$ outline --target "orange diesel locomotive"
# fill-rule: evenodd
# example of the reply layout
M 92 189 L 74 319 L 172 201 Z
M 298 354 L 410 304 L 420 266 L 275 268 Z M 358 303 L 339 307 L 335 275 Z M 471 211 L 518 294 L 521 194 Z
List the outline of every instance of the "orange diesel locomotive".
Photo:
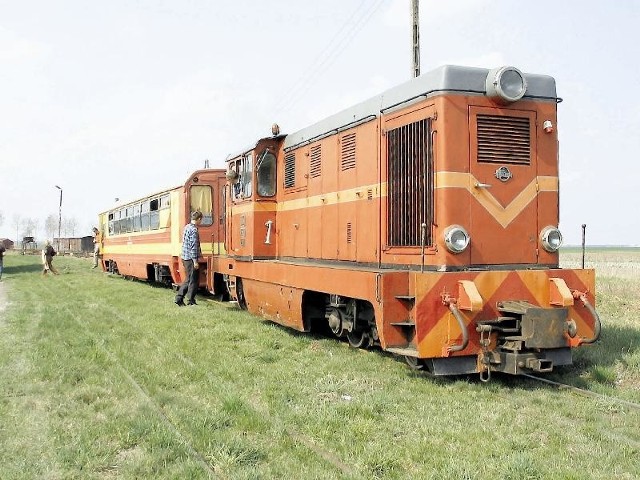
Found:
M 250 312 L 301 331 L 308 331 L 315 322 L 327 322 L 332 331 L 355 347 L 380 346 L 383 350 L 405 356 L 410 365 L 425 368 L 437 375 L 479 373 L 485 381 L 495 371 L 513 374 L 550 371 L 557 365 L 572 364 L 572 348 L 597 340 L 601 325 L 594 307 L 594 270 L 559 268 L 558 142 L 556 124 L 557 98 L 554 78 L 524 73 L 510 66 L 492 70 L 444 66 L 295 133 L 264 138 L 227 160 L 225 254 L 208 256 L 209 290 L 222 294 L 214 274 L 222 274 L 231 297 Z

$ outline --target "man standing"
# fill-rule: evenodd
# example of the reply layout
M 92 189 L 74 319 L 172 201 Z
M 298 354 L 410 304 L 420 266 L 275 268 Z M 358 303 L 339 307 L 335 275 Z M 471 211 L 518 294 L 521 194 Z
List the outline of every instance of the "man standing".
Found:
M 186 295 L 188 305 L 196 305 L 195 297 L 199 284 L 199 266 L 198 259 L 201 255 L 198 227 L 200 225 L 203 216 L 201 212 L 196 211 L 191 213 L 191 222 L 185 226 L 183 237 L 183 244 L 181 257 L 184 268 L 186 272 L 186 278 L 178 290 L 175 299 L 175 303 L 179 306 L 185 306 L 184 299 Z
M 94 263 L 93 268 L 97 268 L 98 264 L 100 249 L 100 248 L 102 241 L 102 235 L 96 226 L 93 228 L 93 232 L 94 240 L 93 238 L 94 248 Z

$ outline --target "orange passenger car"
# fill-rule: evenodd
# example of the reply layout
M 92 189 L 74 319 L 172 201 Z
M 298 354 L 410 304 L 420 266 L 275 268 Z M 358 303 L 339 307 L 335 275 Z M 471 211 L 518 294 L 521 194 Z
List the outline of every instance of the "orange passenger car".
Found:
M 99 225 L 103 238 L 101 255 L 103 270 L 135 278 L 169 285 L 183 283 L 185 273 L 180 258 L 183 227 L 189 222 L 191 212 L 197 210 L 203 213 L 203 220 L 199 229 L 203 257 L 201 261 L 203 267 L 207 263 L 206 258 L 213 254 L 222 254 L 224 231 L 223 214 L 225 179 L 225 170 L 207 170 L 194 171 L 183 185 L 157 192 L 130 202 L 119 204 L 99 215 Z M 206 269 L 202 267 L 200 285 L 205 288 L 208 282 Z
M 243 309 L 304 332 L 320 321 L 355 347 L 378 345 L 384 350 L 405 356 L 410 364 L 438 374 L 480 373 L 485 380 L 495 371 L 516 374 L 547 371 L 572 362 L 572 349 L 598 338 L 601 325 L 594 307 L 594 270 L 559 268 L 559 202 L 556 80 L 548 76 L 524 74 L 512 66 L 492 70 L 444 66 L 295 133 L 264 138 L 228 159 L 224 238 L 224 249 L 208 256 L 208 289 L 219 294 L 228 291 Z

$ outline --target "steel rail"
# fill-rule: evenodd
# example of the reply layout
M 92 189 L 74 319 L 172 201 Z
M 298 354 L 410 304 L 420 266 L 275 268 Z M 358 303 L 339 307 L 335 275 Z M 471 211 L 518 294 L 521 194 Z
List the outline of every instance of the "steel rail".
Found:
M 588 397 L 600 400 L 603 400 L 611 402 L 615 402 L 628 407 L 640 410 L 640 404 L 615 397 L 605 395 L 594 392 L 570 385 L 558 382 L 528 374 L 522 374 L 522 376 L 544 383 L 554 386 L 562 390 L 567 390 Z

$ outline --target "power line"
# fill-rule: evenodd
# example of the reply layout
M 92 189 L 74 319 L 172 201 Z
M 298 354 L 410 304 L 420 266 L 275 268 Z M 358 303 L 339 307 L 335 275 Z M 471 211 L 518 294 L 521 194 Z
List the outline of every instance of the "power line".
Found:
M 328 69 L 339 56 L 344 51 L 346 47 L 368 22 L 377 11 L 387 0 L 377 0 L 367 8 L 362 9 L 367 0 L 362 0 L 358 6 L 327 45 L 323 51 L 318 57 L 307 73 L 300 77 L 289 92 L 277 102 L 275 108 L 276 114 L 282 112 L 298 103 L 307 90 L 309 86 L 315 82 L 324 70 Z M 352 29 L 348 29 L 349 25 L 355 19 Z

